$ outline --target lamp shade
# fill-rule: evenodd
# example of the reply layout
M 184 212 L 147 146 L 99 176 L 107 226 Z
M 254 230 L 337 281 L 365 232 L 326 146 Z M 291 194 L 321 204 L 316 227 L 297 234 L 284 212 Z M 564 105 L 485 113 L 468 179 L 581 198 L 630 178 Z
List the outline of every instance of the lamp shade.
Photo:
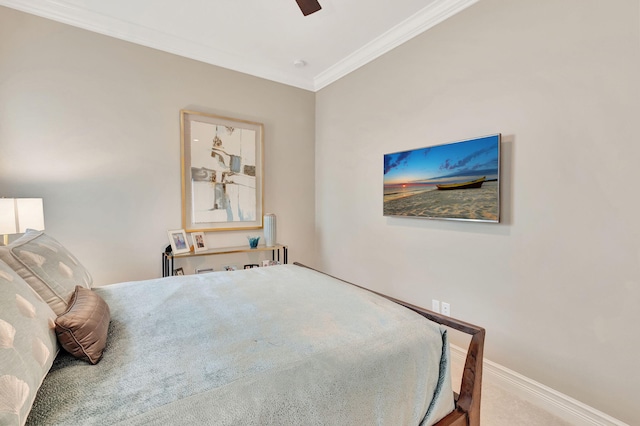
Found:
M 0 234 L 9 234 L 24 233 L 27 229 L 44 230 L 43 200 L 40 198 L 0 198 Z
M 0 198 L 0 234 L 13 234 L 17 233 L 16 219 L 15 210 L 15 203 L 14 199 L 10 198 Z

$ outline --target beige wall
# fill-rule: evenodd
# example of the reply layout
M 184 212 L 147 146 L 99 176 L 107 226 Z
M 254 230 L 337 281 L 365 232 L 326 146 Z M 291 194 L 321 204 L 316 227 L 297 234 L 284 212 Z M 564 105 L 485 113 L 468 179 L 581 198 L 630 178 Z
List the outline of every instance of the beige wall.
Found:
M 316 107 L 316 218 L 322 267 L 333 274 L 429 308 L 432 298 L 451 303 L 452 314 L 487 328 L 487 358 L 510 368 L 629 423 L 640 424 L 635 396 L 640 390 L 636 369 L 640 343 L 636 327 L 640 320 L 640 200 L 636 183 L 640 182 L 638 124 L 640 113 L 640 13 L 638 1 L 552 0 L 534 1 L 484 0 L 317 93 Z M 503 223 L 487 224 L 382 217 L 383 154 L 500 132 L 503 136 L 502 177 Z
M 640 320 L 640 228 L 637 217 L 640 204 L 633 182 L 640 181 L 637 119 L 640 114 L 640 33 L 637 0 L 593 1 L 572 0 L 527 2 L 485 0 L 319 92 L 314 94 L 105 37 L 0 7 L 0 196 L 44 196 L 47 231 L 75 252 L 101 283 L 157 277 L 160 271 L 160 250 L 167 244 L 166 229 L 180 227 L 179 109 L 187 108 L 263 122 L 265 126 L 266 191 L 265 210 L 278 214 L 279 239 L 290 244 L 292 259 L 315 265 L 314 240 L 318 234 L 318 254 L 326 271 L 427 307 L 433 298 L 451 302 L 453 315 L 487 327 L 487 357 L 634 425 L 640 421 L 631 396 L 640 390 L 632 370 L 640 344 L 634 327 Z M 384 153 L 448 142 L 496 132 L 503 133 L 503 221 L 500 225 L 388 218 L 382 217 L 382 160 Z M 210 234 L 209 245 L 244 244 L 244 232 Z
M 279 240 L 290 245 L 292 259 L 313 264 L 314 209 L 314 94 L 309 92 L 164 53 L 0 7 L 0 196 L 44 197 L 46 231 L 70 248 L 91 271 L 98 284 L 157 277 L 161 272 L 161 252 L 168 243 L 167 230 L 181 228 L 180 149 L 179 110 L 185 108 L 261 122 L 265 125 L 265 211 L 277 214 Z M 248 231 L 208 234 L 209 246 L 245 245 Z M 217 267 L 224 263 L 244 263 L 255 259 L 245 256 L 230 260 L 210 258 L 209 262 Z

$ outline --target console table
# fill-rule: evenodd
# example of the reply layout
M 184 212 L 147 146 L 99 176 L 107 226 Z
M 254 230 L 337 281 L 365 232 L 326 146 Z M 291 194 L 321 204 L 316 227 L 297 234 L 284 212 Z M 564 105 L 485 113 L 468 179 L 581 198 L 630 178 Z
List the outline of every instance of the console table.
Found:
M 272 251 L 272 260 L 280 261 L 281 257 L 281 250 L 283 254 L 283 263 L 288 264 L 288 249 L 287 245 L 277 244 L 271 247 L 263 246 L 259 246 L 255 248 L 250 248 L 247 246 L 232 247 L 216 248 L 209 249 L 198 253 L 192 252 L 175 255 L 166 251 L 162 253 L 163 273 L 163 277 L 165 277 L 173 275 L 174 265 L 174 260 L 176 259 L 193 257 L 198 256 L 206 256 L 226 254 L 255 252 L 268 251 Z

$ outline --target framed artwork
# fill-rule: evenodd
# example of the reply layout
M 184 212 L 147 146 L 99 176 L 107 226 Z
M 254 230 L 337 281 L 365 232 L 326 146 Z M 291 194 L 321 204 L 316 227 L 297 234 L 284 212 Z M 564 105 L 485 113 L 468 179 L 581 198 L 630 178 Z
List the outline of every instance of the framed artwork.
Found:
M 500 201 L 500 148 L 501 134 L 496 134 L 468 140 L 384 155 L 383 216 L 393 216 L 499 223 Z
M 244 269 L 250 269 L 259 267 L 259 264 L 245 264 L 244 267 Z
M 177 230 L 169 230 L 168 233 L 173 255 L 177 254 L 188 253 L 190 252 L 190 247 L 188 243 L 185 231 L 182 229 Z
M 180 268 L 178 268 L 173 270 L 173 275 L 184 275 L 184 269 Z
M 249 121 L 191 111 L 181 110 L 182 185 L 182 215 L 183 227 L 187 232 L 202 231 L 215 231 L 263 228 L 263 124 Z
M 191 235 L 193 243 L 195 253 L 197 253 L 202 252 L 207 250 L 207 248 L 204 237 L 204 233 L 202 232 L 192 232 Z

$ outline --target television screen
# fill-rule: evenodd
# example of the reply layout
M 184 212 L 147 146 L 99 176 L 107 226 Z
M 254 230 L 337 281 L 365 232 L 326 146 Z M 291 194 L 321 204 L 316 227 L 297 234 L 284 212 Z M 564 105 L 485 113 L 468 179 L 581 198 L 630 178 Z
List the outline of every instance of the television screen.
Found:
M 383 216 L 417 217 L 421 218 L 491 222 L 499 222 L 500 198 L 500 134 L 497 134 L 468 140 L 384 155 L 384 179 Z

